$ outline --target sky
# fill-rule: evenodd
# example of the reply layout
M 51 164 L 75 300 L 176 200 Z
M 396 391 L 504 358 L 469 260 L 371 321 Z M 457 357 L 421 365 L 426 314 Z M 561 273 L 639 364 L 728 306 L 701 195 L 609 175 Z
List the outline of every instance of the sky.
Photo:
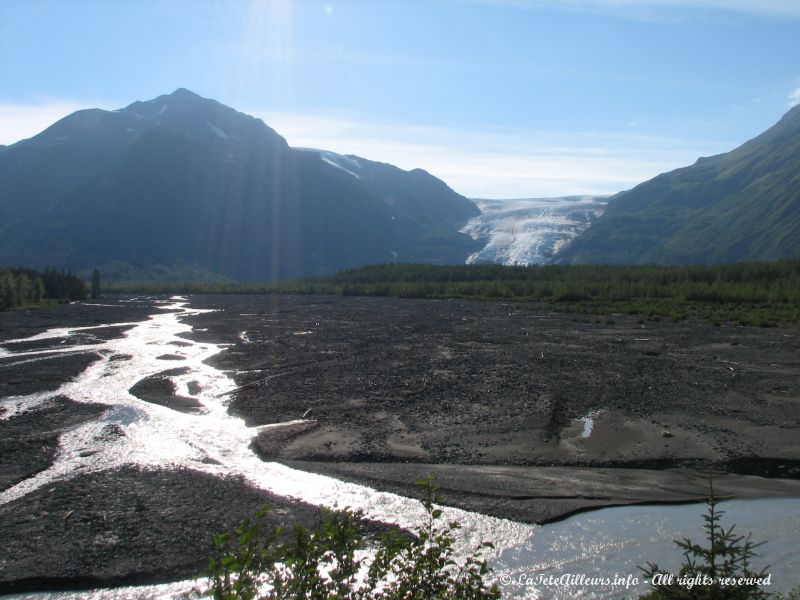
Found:
M 1 0 L 0 5 L 0 145 L 31 137 L 71 111 L 91 107 L 115 109 L 183 87 L 263 119 L 294 146 L 319 148 L 428 171 L 469 197 L 512 198 L 614 193 L 705 156 L 728 151 L 773 125 L 800 97 L 800 0 Z

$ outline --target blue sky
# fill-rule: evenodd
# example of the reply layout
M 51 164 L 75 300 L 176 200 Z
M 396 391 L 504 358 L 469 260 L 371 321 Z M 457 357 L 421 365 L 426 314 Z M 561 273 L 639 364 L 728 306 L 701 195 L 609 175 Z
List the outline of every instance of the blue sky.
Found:
M 93 106 L 113 109 L 184 87 L 260 117 L 295 145 L 318 147 L 396 164 L 404 168 L 424 167 L 462 193 L 474 197 L 516 197 L 615 192 L 702 156 L 727 151 L 769 127 L 800 97 L 800 0 L 280 0 L 247 2 L 232 0 L 1 0 L 0 13 L 0 143 L 7 144 L 31 136 L 74 109 Z

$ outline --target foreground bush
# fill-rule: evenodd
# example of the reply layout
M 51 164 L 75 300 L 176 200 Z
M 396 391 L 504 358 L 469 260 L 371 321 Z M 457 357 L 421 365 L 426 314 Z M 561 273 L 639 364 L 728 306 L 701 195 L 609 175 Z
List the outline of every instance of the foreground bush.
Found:
M 774 597 L 760 588 L 758 582 L 767 577 L 767 568 L 754 572 L 751 561 L 756 555 L 754 550 L 766 542 L 752 543 L 750 534 L 743 536 L 734 534 L 735 525 L 725 528 L 719 523 L 724 511 L 717 509 L 719 501 L 714 495 L 712 481 L 709 485 L 708 511 L 704 516 L 707 545 L 695 544 L 689 538 L 674 541 L 683 550 L 684 561 L 677 575 L 663 571 L 649 561 L 646 568 L 642 568 L 645 577 L 650 580 L 653 591 L 641 597 L 650 600 L 696 599 L 701 600 L 753 600 Z
M 434 506 L 436 489 L 430 477 L 420 483 L 424 486 L 423 504 L 428 515 L 412 536 L 402 531 L 381 535 L 373 562 L 366 567 L 362 559 L 365 542 L 358 529 L 361 513 L 347 510 L 322 511 L 321 524 L 311 531 L 296 524 L 289 533 L 277 528 L 267 531 L 264 519 L 270 507 L 262 507 L 253 519 L 248 519 L 230 535 L 222 534 L 213 538 L 214 554 L 209 560 L 209 590 L 201 595 L 211 595 L 215 600 L 244 599 L 343 599 L 426 600 L 451 598 L 466 599 L 500 598 L 500 594 L 495 586 L 489 586 L 486 580 L 491 571 L 481 554 L 492 544 L 484 543 L 461 563 L 454 558 L 454 533 L 460 526 L 456 523 L 443 524 L 441 520 L 442 512 Z
M 395 530 L 380 537 L 372 562 L 368 566 L 364 561 L 366 544 L 358 528 L 363 513 L 346 510 L 322 510 L 321 524 L 312 530 L 296 525 L 288 533 L 279 528 L 266 529 L 265 519 L 270 507 L 262 507 L 252 519 L 248 519 L 231 534 L 220 534 L 213 539 L 214 554 L 209 560 L 209 589 L 194 595 L 211 596 L 216 600 L 247 599 L 315 599 L 395 600 L 494 599 L 502 597 L 497 587 L 487 583 L 492 571 L 481 554 L 493 545 L 485 542 L 463 561 L 455 561 L 453 547 L 458 523 L 441 523 L 442 512 L 435 507 L 435 487 L 430 476 L 420 483 L 424 488 L 425 522 L 412 534 Z M 648 600 L 749 600 L 753 599 L 800 600 L 800 587 L 785 595 L 767 593 L 755 583 L 730 585 L 725 580 L 765 578 L 767 568 L 754 572 L 751 561 L 756 556 L 755 549 L 766 542 L 753 543 L 749 537 L 735 534 L 733 525 L 726 529 L 719 523 L 724 511 L 718 509 L 711 482 L 707 512 L 704 516 L 707 544 L 702 546 L 687 539 L 675 542 L 683 551 L 684 561 L 677 574 L 665 572 L 652 563 L 642 569 L 653 590 L 641 597 Z

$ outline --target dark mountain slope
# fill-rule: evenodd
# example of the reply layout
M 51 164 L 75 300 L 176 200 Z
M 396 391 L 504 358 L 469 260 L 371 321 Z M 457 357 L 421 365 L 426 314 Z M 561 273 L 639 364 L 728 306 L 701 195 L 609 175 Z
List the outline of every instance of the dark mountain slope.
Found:
M 341 268 L 395 259 L 428 262 L 463 262 L 475 243 L 457 230 L 478 209 L 431 175 L 417 170 L 409 172 L 359 159 L 377 174 L 358 178 L 324 160 L 320 154 L 290 149 L 283 138 L 259 120 L 184 90 L 147 102 L 137 102 L 120 111 L 83 111 L 70 115 L 41 134 L 0 152 L 0 191 L 5 225 L 0 230 L 0 262 L 45 266 L 53 265 L 84 269 L 99 265 L 132 265 L 136 272 L 147 274 L 156 268 L 171 278 L 188 271 L 238 279 L 272 279 L 329 273 Z
M 795 107 L 769 130 L 729 153 L 698 160 L 694 165 L 666 173 L 612 198 L 606 211 L 601 218 L 558 255 L 559 262 L 586 263 L 658 263 L 662 264 L 715 263 L 749 260 L 765 260 L 800 256 L 800 107 Z
M 408 247 L 400 259 L 404 262 L 419 262 L 445 264 L 462 263 L 466 260 L 463 254 L 464 243 L 462 237 L 453 237 L 450 232 L 457 231 L 471 218 L 481 213 L 473 202 L 464 202 L 462 197 L 455 193 L 442 181 L 421 169 L 404 171 L 390 164 L 371 161 L 355 155 L 344 156 L 328 151 L 306 149 L 305 152 L 317 154 L 325 164 L 335 169 L 338 176 L 348 180 L 355 179 L 361 187 L 373 196 L 379 199 L 391 216 L 393 231 L 394 247 L 400 247 L 402 238 L 413 237 L 417 240 L 413 247 Z M 415 235 L 415 231 L 426 231 L 424 236 Z

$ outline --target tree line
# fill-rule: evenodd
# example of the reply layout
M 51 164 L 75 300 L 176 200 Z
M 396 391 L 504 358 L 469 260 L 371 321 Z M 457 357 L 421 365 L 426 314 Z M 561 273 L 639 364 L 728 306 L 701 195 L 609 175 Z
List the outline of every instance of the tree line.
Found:
M 24 268 L 5 268 L 0 270 L 0 310 L 7 310 L 16 308 L 38 306 L 54 301 L 72 301 L 85 299 L 87 294 L 86 285 L 83 279 L 69 272 L 47 269 L 43 272 L 38 272 L 32 269 Z
M 570 265 L 525 266 L 471 265 L 379 264 L 347 270 L 325 277 L 270 283 L 212 282 L 190 282 L 180 283 L 154 282 L 117 284 L 105 290 L 123 293 L 227 293 L 250 294 L 326 294 L 412 298 L 447 298 L 536 303 L 545 304 L 552 310 L 596 315 L 618 313 L 676 320 L 698 317 L 719 324 L 730 322 L 746 325 L 771 326 L 784 323 L 800 324 L 800 259 L 718 265 L 658 266 Z
M 679 297 L 684 299 L 714 302 L 797 302 L 800 298 L 800 260 L 771 261 L 720 265 L 656 266 L 568 265 L 527 266 L 473 265 L 379 264 L 345 270 L 329 276 L 273 283 L 215 282 L 123 282 L 107 287 L 107 291 L 125 292 L 250 293 L 327 293 L 408 296 L 412 297 L 473 296 L 531 299 L 548 299 L 557 301 L 606 300 Z

